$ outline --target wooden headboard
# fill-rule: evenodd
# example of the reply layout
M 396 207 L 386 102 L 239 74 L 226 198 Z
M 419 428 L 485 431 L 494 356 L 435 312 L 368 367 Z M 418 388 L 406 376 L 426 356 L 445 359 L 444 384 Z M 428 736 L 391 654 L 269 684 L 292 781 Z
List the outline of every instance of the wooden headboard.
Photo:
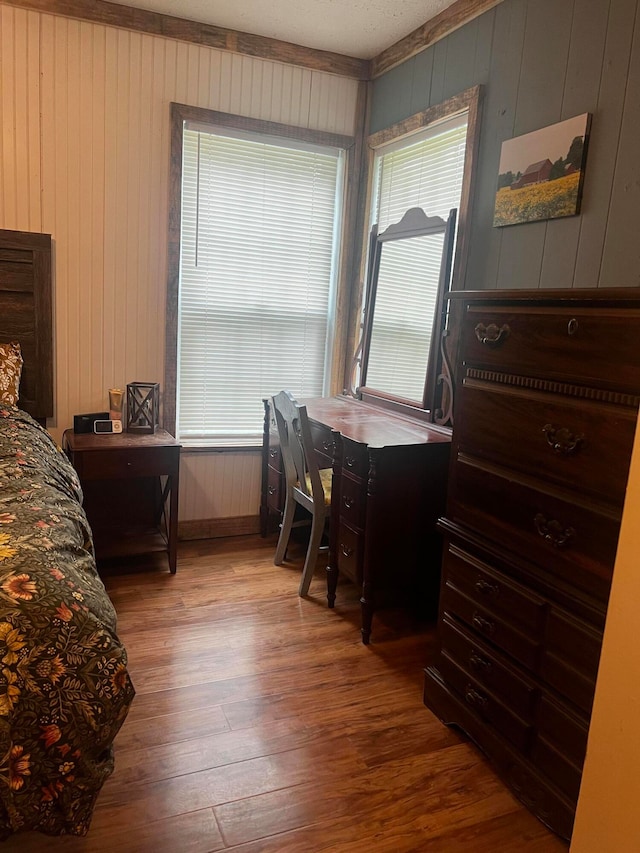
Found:
M 46 234 L 4 230 L 0 229 L 0 342 L 18 341 L 21 346 L 24 363 L 20 385 L 19 406 L 37 419 L 42 420 L 53 416 L 53 375 L 51 267 L 51 236 Z

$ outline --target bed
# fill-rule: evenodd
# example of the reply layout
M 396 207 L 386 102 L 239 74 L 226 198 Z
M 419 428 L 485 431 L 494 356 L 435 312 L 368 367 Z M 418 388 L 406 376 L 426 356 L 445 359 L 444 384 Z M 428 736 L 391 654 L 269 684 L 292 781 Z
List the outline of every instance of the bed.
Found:
M 0 839 L 20 831 L 35 830 L 51 835 L 86 835 L 96 798 L 114 766 L 113 741 L 125 718 L 135 693 L 127 668 L 127 654 L 116 633 L 116 614 L 96 569 L 91 532 L 81 505 L 82 493 L 75 471 L 42 424 L 52 413 L 52 387 L 50 245 L 48 236 L 0 231 Z

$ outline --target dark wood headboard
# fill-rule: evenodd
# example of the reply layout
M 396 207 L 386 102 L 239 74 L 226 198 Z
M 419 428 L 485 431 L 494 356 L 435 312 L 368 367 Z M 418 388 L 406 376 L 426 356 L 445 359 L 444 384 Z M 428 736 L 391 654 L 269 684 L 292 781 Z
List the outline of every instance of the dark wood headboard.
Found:
M 52 290 L 51 275 L 51 236 L 46 234 L 4 230 L 0 230 L 0 342 L 19 341 L 24 361 L 20 389 L 19 406 L 37 419 L 42 420 L 53 416 Z

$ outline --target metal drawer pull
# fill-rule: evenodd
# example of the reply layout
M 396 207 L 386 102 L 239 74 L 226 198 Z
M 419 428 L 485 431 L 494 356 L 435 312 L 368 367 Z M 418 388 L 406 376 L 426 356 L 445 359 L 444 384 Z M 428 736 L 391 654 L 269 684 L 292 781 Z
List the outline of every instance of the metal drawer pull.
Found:
M 276 449 L 270 449 L 269 454 L 272 459 L 275 459 L 278 455 L 278 450 Z
M 341 543 L 340 548 L 342 553 L 344 557 L 348 558 L 352 556 L 353 552 L 353 549 L 348 547 Z
M 474 329 L 477 338 L 480 343 L 487 346 L 497 346 L 504 342 L 510 333 L 510 328 L 506 323 L 499 327 L 495 324 L 491 324 L 487 326 L 479 322 Z
M 344 495 L 343 500 L 344 505 L 347 509 L 351 509 L 354 505 L 355 502 L 353 498 Z
M 483 709 L 487 708 L 488 702 L 488 698 L 476 690 L 470 685 L 468 685 L 465 694 L 465 699 L 468 704 Z
M 472 651 L 470 655 L 469 662 L 472 668 L 477 671 L 487 675 L 491 673 L 493 667 L 492 662 Z
M 579 326 L 578 322 L 574 317 L 568 322 L 567 331 L 570 336 L 575 334 Z
M 546 424 L 541 430 L 545 434 L 548 445 L 557 453 L 563 455 L 571 455 L 578 451 L 585 439 L 584 434 L 575 434 L 566 428 L 560 428 L 556 427 L 552 424 Z
M 322 448 L 326 451 L 332 451 L 333 449 L 333 441 L 329 440 L 324 440 L 322 443 Z
M 477 591 L 483 595 L 487 596 L 498 597 L 500 590 L 499 585 L 490 583 L 480 578 L 474 584 Z
M 485 618 L 478 613 L 474 613 L 472 619 L 472 624 L 479 630 L 486 634 L 493 635 L 496 626 L 495 623 Z
M 276 493 L 277 489 L 277 488 L 273 486 L 269 486 L 268 489 L 268 491 L 269 495 L 273 495 Z
M 344 461 L 346 466 L 350 468 L 354 467 L 355 463 L 355 457 L 350 456 L 346 456 Z
M 559 548 L 565 546 L 575 535 L 575 529 L 571 527 L 564 528 L 562 524 L 556 519 L 547 519 L 542 513 L 538 513 L 534 519 L 534 524 L 539 535 L 545 540 L 551 543 L 554 547 Z

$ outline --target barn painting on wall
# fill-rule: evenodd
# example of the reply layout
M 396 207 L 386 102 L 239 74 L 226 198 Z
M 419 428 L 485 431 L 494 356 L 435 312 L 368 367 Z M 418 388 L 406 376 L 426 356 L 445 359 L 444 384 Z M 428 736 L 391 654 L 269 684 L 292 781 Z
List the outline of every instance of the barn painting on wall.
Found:
M 502 145 L 493 224 L 498 227 L 536 221 L 576 215 L 580 209 L 586 155 L 591 116 L 588 112 L 578 116 L 506 141 Z

